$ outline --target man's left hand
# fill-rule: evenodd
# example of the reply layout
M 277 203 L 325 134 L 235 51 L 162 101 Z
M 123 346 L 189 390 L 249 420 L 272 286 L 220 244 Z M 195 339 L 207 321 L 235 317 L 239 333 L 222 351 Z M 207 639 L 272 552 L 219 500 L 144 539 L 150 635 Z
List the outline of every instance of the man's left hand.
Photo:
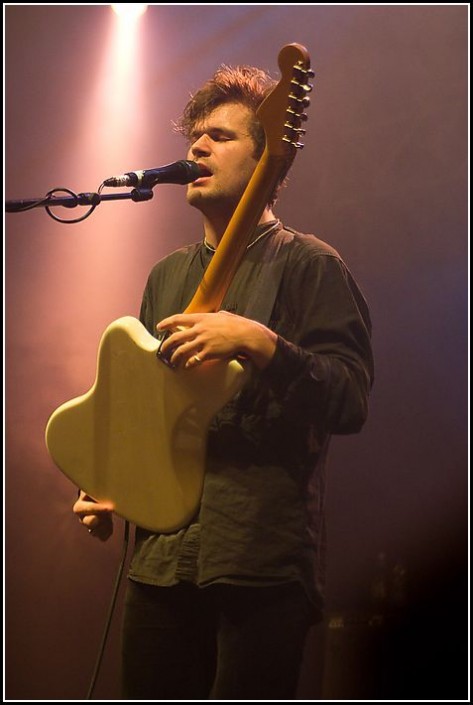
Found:
M 161 352 L 168 357 L 173 366 L 189 368 L 208 360 L 229 359 L 238 356 L 249 357 L 259 369 L 264 369 L 273 357 L 276 346 L 277 335 L 260 323 L 225 311 L 214 313 L 179 314 L 166 318 L 157 325 L 158 333 L 166 330 L 173 331 L 162 345 Z

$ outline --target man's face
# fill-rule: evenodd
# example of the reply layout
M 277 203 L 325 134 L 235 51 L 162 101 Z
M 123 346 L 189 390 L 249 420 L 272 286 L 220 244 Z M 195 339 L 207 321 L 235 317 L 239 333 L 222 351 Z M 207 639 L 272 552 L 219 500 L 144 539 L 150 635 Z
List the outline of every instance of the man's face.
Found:
M 230 103 L 219 106 L 201 122 L 196 124 L 193 131 L 187 158 L 197 161 L 209 170 L 209 174 L 204 176 L 189 184 L 187 190 L 188 203 L 196 207 L 209 216 L 214 212 L 223 213 L 227 211 L 231 214 L 238 203 L 255 168 L 258 161 L 254 156 L 255 144 L 250 132 L 250 124 L 253 116 L 249 108 L 241 104 Z

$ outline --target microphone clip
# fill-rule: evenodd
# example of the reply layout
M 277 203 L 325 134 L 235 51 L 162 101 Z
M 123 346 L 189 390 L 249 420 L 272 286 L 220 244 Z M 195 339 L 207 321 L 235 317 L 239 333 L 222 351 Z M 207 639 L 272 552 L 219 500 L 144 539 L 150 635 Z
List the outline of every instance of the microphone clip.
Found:
M 134 188 L 131 192 L 131 199 L 135 202 L 142 202 L 153 199 L 154 194 L 154 190 L 147 188 Z

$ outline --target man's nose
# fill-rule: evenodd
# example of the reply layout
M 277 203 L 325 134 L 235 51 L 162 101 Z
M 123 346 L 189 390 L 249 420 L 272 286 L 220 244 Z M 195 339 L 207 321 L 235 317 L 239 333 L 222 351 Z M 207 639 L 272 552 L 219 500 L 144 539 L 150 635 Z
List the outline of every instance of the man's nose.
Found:
M 211 151 L 211 140 L 207 134 L 203 134 L 193 143 L 190 149 L 191 153 L 194 157 L 205 156 L 209 155 Z

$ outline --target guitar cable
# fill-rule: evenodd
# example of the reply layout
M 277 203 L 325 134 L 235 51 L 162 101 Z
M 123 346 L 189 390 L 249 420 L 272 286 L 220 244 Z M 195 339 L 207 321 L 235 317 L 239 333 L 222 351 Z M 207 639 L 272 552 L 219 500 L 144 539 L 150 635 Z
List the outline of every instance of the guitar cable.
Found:
M 125 566 L 128 549 L 129 539 L 129 522 L 125 520 L 123 545 L 122 554 L 120 563 L 116 578 L 108 613 L 104 628 L 97 658 L 94 670 L 87 695 L 85 700 L 91 700 L 102 662 L 106 644 L 113 616 L 117 598 L 123 572 Z

